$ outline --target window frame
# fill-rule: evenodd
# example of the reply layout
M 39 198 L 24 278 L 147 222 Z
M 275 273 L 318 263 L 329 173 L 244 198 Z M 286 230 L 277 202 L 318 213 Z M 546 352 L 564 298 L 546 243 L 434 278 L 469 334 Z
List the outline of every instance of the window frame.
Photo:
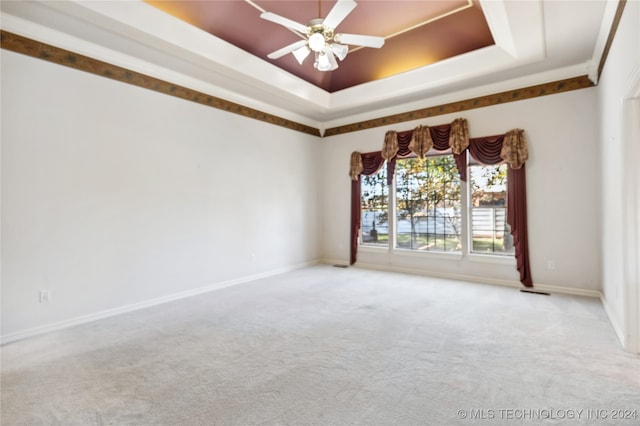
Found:
M 382 249 L 386 251 L 391 246 L 390 242 L 392 237 L 391 222 L 387 219 L 388 239 L 387 244 L 375 244 L 364 241 L 364 211 L 362 203 L 364 195 L 362 189 L 366 176 L 362 176 L 360 184 L 361 186 L 361 198 L 360 203 L 361 207 L 360 218 L 360 226 L 358 238 L 358 246 L 361 248 L 368 248 L 378 250 Z M 386 160 L 376 174 L 384 172 L 384 180 L 382 181 L 388 182 L 387 177 L 388 170 Z M 389 204 L 393 198 L 389 196 L 392 186 L 386 183 L 387 191 L 387 217 L 388 217 L 390 209 Z
M 472 167 L 470 155 L 468 155 L 466 165 L 467 181 L 460 180 L 460 210 L 461 214 L 460 225 L 460 251 L 441 251 L 419 250 L 407 248 L 402 248 L 397 245 L 397 191 L 396 174 L 395 170 L 390 184 L 387 184 L 387 210 L 388 241 L 386 245 L 382 244 L 369 244 L 363 242 L 363 227 L 361 223 L 358 238 L 358 249 L 366 253 L 386 253 L 409 258 L 422 258 L 426 257 L 434 259 L 453 260 L 459 260 L 466 258 L 474 262 L 493 264 L 512 265 L 516 264 L 515 251 L 507 253 L 485 253 L 473 252 L 473 235 L 471 211 L 472 207 L 471 167 Z M 427 157 L 454 155 L 449 152 L 442 152 L 436 151 L 427 153 Z M 386 160 L 380 170 L 387 170 Z M 408 156 L 398 160 L 414 158 L 416 156 Z
M 485 165 L 478 162 L 477 164 L 472 164 L 472 159 L 471 155 L 468 155 L 467 166 L 467 187 L 468 191 L 467 202 L 467 212 L 466 219 L 468 232 L 466 236 L 469 256 L 479 256 L 479 259 L 486 257 L 499 257 L 511 259 L 515 257 L 515 250 L 513 246 L 511 251 L 507 252 L 498 252 L 494 251 L 490 252 L 486 252 L 474 251 L 473 238 L 474 238 L 473 217 L 473 181 L 471 167 L 508 167 L 506 163 L 503 163 L 491 165 Z M 508 206 L 508 173 L 505 177 L 504 214 L 505 216 L 504 221 L 506 228 L 510 230 L 510 227 L 507 221 L 508 219 L 508 214 L 507 210 Z M 495 233 L 496 229 L 491 230 Z

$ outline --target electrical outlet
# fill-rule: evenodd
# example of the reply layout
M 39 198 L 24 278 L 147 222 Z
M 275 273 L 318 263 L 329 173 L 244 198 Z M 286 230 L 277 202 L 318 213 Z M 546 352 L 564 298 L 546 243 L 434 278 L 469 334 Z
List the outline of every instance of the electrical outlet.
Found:
M 256 256 L 253 252 L 250 257 L 252 265 L 254 262 L 255 264 Z
M 554 270 L 556 269 L 556 265 L 555 260 L 548 260 L 548 269 L 550 270 Z
M 42 303 L 49 303 L 51 299 L 51 294 L 50 290 L 40 290 L 39 295 L 39 302 Z

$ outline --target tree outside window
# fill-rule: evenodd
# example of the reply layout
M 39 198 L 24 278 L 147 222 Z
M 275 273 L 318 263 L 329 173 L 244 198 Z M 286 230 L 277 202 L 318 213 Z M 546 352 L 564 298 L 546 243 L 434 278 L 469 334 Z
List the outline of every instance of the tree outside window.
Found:
M 361 223 L 361 243 L 367 245 L 384 246 L 388 246 L 389 238 L 388 215 L 389 186 L 387 180 L 386 166 L 377 173 L 369 176 L 363 175 L 361 186 L 361 212 L 362 216 Z
M 453 156 L 449 155 L 428 157 L 424 159 L 412 158 L 396 160 L 396 193 L 397 247 L 414 250 L 455 252 L 461 250 L 460 238 L 461 230 L 461 201 L 459 176 Z

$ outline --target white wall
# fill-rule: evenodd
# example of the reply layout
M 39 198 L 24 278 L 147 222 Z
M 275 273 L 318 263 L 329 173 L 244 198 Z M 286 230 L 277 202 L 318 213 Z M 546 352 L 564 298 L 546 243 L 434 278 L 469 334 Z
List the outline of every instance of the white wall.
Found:
M 594 295 L 600 288 L 600 219 L 599 202 L 597 100 L 595 87 L 581 90 L 489 107 L 326 138 L 323 142 L 324 168 L 324 256 L 334 261 L 349 262 L 349 215 L 350 181 L 348 176 L 349 160 L 352 150 L 366 152 L 380 150 L 385 132 L 390 129 L 401 131 L 411 129 L 419 124 L 430 125 L 450 123 L 456 117 L 467 118 L 472 137 L 500 134 L 514 128 L 524 128 L 528 140 L 530 157 L 527 163 L 528 206 L 530 258 L 534 284 L 568 288 L 574 292 Z M 360 249 L 357 262 L 377 267 L 396 269 L 410 269 L 435 275 L 457 277 L 507 284 L 520 282 L 514 264 L 484 263 L 464 258 L 460 260 L 446 260 L 440 256 L 420 253 L 407 256 L 386 253 L 376 254 Z M 548 269 L 548 260 L 555 260 L 556 270 Z
M 627 259 L 628 253 L 625 248 L 625 239 L 629 231 L 625 218 L 625 213 L 629 199 L 633 199 L 626 192 L 625 178 L 633 174 L 629 167 L 637 168 L 640 161 L 636 154 L 635 161 L 625 161 L 631 147 L 632 140 L 625 138 L 624 129 L 624 100 L 636 91 L 640 75 L 640 2 L 630 1 L 626 5 L 603 71 L 598 87 L 599 117 L 601 125 L 599 135 L 602 178 L 602 214 L 603 268 L 602 275 L 604 303 L 612 323 L 624 345 L 628 337 L 625 322 L 627 314 L 625 295 L 625 265 L 626 261 L 637 262 L 637 259 Z M 637 280 L 633 285 L 638 286 Z
M 316 260 L 319 256 L 318 138 L 247 118 L 2 50 L 2 339 L 6 341 L 68 321 L 127 306 L 251 276 L 289 268 Z M 39 290 L 51 290 L 51 302 L 39 303 Z

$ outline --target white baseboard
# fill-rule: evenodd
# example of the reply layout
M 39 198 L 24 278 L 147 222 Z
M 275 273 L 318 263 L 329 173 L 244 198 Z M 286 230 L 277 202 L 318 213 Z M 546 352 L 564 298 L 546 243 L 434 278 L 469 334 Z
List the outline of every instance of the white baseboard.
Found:
M 342 259 L 338 259 L 322 258 L 324 259 L 320 259 L 318 263 L 324 264 L 335 265 L 346 266 L 350 266 L 348 260 Z
M 353 267 L 377 270 L 427 276 L 431 277 L 486 284 L 503 286 L 520 289 L 525 288 L 519 281 L 504 280 L 490 277 L 482 277 L 422 270 L 411 268 L 386 265 L 370 264 L 358 262 Z M 535 283 L 533 287 L 537 290 L 552 293 L 564 294 L 582 296 L 597 298 L 601 298 L 601 291 L 593 290 Z
M 603 306 L 604 310 L 615 333 L 623 349 L 627 347 L 627 343 L 625 333 L 623 333 L 623 329 L 621 325 L 617 320 L 610 307 L 606 299 L 602 293 L 600 299 Z
M 587 289 L 560 286 L 551 284 L 545 284 L 535 283 L 534 286 L 535 289 L 551 293 L 555 293 L 596 298 L 600 299 L 602 295 L 600 291 Z
M 213 283 L 205 286 L 148 300 L 69 319 L 29 329 L 0 336 L 0 345 L 4 345 L 12 342 L 63 329 L 138 310 L 206 293 L 220 289 L 257 280 L 273 276 L 319 263 L 321 261 L 318 260 L 281 268 L 257 274 L 241 277 L 231 280 Z

